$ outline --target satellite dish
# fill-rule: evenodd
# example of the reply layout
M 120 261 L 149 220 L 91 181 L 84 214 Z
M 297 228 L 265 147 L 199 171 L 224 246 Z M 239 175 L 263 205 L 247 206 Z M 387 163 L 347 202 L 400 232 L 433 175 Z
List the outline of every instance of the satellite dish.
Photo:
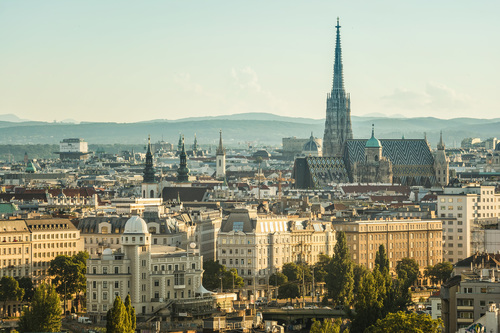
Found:
M 196 243 L 192 242 L 191 242 L 189 246 L 190 246 L 191 249 L 195 249 L 196 247 Z

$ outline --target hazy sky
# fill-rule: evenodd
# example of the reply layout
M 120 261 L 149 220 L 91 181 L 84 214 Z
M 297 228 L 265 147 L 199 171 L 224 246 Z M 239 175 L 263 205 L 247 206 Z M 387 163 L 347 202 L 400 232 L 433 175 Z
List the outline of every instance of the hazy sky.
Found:
M 22 118 L 50 121 L 66 119 L 127 122 L 161 118 L 165 119 L 250 112 L 267 112 L 289 116 L 324 118 L 327 92 L 331 90 L 334 55 L 336 17 L 340 16 L 345 86 L 351 97 L 353 115 L 377 113 L 417 116 L 499 118 L 500 36 L 500 1 L 400 1 L 301 1 L 285 0 L 219 1 L 215 0 L 143 1 L 88 1 L 13 0 L 0 2 L 0 114 L 13 113 Z

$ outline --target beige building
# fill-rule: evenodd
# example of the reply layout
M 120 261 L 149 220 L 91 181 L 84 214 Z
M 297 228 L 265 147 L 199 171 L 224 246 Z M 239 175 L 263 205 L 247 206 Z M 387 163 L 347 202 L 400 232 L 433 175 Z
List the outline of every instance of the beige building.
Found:
M 335 242 L 335 233 L 329 222 L 311 221 L 307 219 L 294 219 L 284 216 L 274 216 L 258 215 L 256 211 L 244 208 L 232 210 L 228 218 L 223 221 L 218 238 L 218 252 L 217 257 L 218 261 L 229 269 L 235 268 L 244 280 L 247 295 L 256 294 L 261 297 L 266 293 L 269 276 L 280 270 L 285 263 L 294 262 L 305 262 L 309 264 L 313 264 L 318 261 L 319 254 L 332 255 Z
M 443 193 L 438 195 L 437 212 L 439 218 L 446 218 L 447 220 L 443 222 L 443 258 L 453 263 L 457 262 L 468 257 L 477 251 L 482 252 L 485 250 L 484 234 L 483 225 L 498 223 L 498 219 L 500 216 L 500 193 L 495 193 L 495 186 L 481 186 L 477 184 L 470 184 L 466 186 L 456 187 L 445 187 Z
M 358 264 L 362 264 L 369 269 L 373 269 L 375 264 L 375 257 L 380 245 L 384 245 L 389 261 L 390 270 L 395 270 L 398 261 L 404 258 L 411 258 L 416 260 L 422 270 L 429 265 L 434 265 L 442 261 L 442 232 L 441 221 L 435 220 L 422 220 L 408 219 L 394 220 L 377 220 L 346 222 L 334 222 L 333 226 L 336 231 L 343 231 L 346 236 L 346 241 L 353 261 Z
M 120 250 L 105 249 L 100 257 L 88 259 L 87 284 L 87 312 L 94 322 L 103 321 L 116 296 L 124 299 L 130 293 L 132 303 L 138 316 L 144 319 L 151 319 L 155 317 L 161 317 L 165 319 L 173 317 L 195 317 L 213 309 L 213 297 L 202 287 L 203 257 L 197 250 L 190 247 L 188 251 L 173 247 L 151 244 L 151 234 L 145 221 L 137 216 L 132 216 L 126 223 L 123 233 L 120 237 Z

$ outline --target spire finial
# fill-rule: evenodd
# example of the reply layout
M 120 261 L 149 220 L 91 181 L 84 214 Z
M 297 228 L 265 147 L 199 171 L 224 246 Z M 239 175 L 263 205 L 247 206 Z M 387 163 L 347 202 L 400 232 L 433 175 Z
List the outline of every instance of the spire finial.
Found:
M 341 54 L 342 54 L 341 50 L 340 35 L 340 28 L 339 19 L 337 16 L 336 35 L 335 58 L 334 69 L 333 84 L 332 91 L 340 92 L 344 92 L 343 71 L 342 59 Z
M 224 155 L 225 153 L 225 152 L 222 141 L 222 130 L 220 130 L 220 134 L 219 143 L 218 147 L 216 151 L 216 155 Z
M 374 125 L 372 122 L 372 137 L 374 137 Z

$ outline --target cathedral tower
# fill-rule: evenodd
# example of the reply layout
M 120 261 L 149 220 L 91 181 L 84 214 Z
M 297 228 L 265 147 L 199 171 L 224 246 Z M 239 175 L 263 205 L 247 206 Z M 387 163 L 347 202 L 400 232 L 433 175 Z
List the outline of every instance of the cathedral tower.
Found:
M 219 145 L 216 152 L 216 177 L 217 179 L 221 179 L 225 178 L 226 174 L 226 153 L 222 143 L 222 131 L 220 131 L 220 136 Z
M 141 186 L 142 192 L 142 198 L 158 198 L 158 184 L 155 179 L 155 171 L 153 165 L 153 158 L 152 154 L 151 147 L 150 137 L 148 137 L 148 143 L 146 155 L 146 163 L 143 176 L 143 181 Z
M 445 150 L 445 145 L 442 136 L 442 131 L 440 134 L 440 140 L 437 146 L 436 154 L 434 160 L 434 167 L 436 174 L 436 179 L 438 184 L 442 186 L 447 186 L 449 179 L 449 162 Z
M 340 29 L 339 20 L 337 17 L 335 57 L 332 92 L 327 95 L 327 102 L 325 128 L 323 143 L 323 156 L 327 156 L 342 157 L 345 149 L 346 141 L 353 138 L 351 122 L 350 95 L 345 92 L 343 77 L 343 70 L 340 37 Z

